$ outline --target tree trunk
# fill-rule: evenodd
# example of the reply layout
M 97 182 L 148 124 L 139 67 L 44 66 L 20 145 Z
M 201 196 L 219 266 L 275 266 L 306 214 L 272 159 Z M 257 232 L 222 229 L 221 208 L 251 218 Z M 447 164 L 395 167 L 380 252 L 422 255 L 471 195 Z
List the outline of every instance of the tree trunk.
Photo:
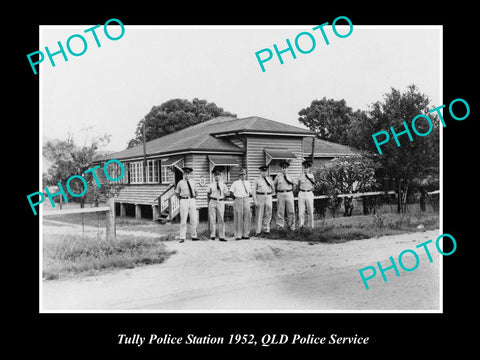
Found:
M 407 205 L 408 187 L 408 182 L 406 181 L 404 181 L 403 197 L 402 202 L 403 207 L 402 209 L 402 213 L 405 213 L 407 210 Z
M 345 210 L 344 213 L 344 217 L 353 215 L 352 214 L 353 208 L 353 197 L 345 197 L 344 200 L 344 206 Z
M 408 181 L 405 179 L 398 179 L 397 181 L 396 179 L 397 197 L 397 211 L 399 214 L 407 211 L 407 205 L 408 185 Z
M 370 204 L 369 203 L 369 198 L 368 196 L 364 196 L 362 197 L 363 203 L 363 213 L 364 215 L 368 215 L 370 213 L 369 208 Z
M 397 213 L 399 213 L 400 215 L 402 208 L 402 197 L 401 184 L 400 180 L 396 180 L 397 194 Z
M 420 193 L 421 193 L 420 198 L 420 211 L 422 212 L 426 212 L 426 195 L 427 191 L 423 188 L 421 188 Z

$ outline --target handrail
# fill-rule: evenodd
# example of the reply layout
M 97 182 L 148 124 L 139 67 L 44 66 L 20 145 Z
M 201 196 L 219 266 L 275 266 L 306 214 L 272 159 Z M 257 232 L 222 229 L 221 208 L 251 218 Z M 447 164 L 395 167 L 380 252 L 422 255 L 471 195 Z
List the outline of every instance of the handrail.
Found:
M 171 187 L 169 187 L 162 193 L 156 198 L 155 197 L 154 202 L 157 201 L 159 201 L 161 197 L 173 187 L 176 185 L 173 184 L 171 185 L 169 186 Z
M 159 197 L 159 205 L 160 213 L 166 209 L 167 209 L 169 205 L 169 201 L 168 201 L 174 193 L 175 184 L 174 186 L 173 184 L 163 192 Z M 167 193 L 171 192 L 170 193 L 170 194 Z

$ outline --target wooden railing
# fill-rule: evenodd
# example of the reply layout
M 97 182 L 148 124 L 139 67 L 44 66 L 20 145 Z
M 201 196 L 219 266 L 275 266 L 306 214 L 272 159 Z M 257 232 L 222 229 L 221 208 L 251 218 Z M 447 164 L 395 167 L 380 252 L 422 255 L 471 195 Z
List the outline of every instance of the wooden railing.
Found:
M 164 211 L 168 210 L 168 220 L 172 220 L 179 212 L 179 206 L 180 206 L 178 197 L 174 194 L 175 189 L 175 185 L 171 185 L 159 198 L 159 212 L 161 215 Z
M 166 210 L 169 206 L 169 200 L 174 194 L 175 187 L 176 186 L 172 185 L 167 189 L 160 195 L 158 199 L 159 203 L 159 212 L 161 213 Z
M 338 198 L 349 197 L 361 197 L 365 196 L 384 195 L 389 195 L 396 194 L 396 192 L 394 191 L 377 191 L 373 192 L 354 193 L 348 194 L 338 194 L 337 196 Z M 315 194 L 314 199 L 326 199 L 330 196 L 326 195 L 316 195 Z M 227 205 L 233 205 L 234 201 L 235 200 L 226 200 L 225 203 Z M 276 197 L 275 196 L 272 200 L 274 202 L 278 201 Z M 294 200 L 298 200 L 298 197 L 294 197 Z M 250 198 L 251 202 L 253 202 L 253 198 Z
M 180 202 L 179 198 L 175 195 L 174 195 L 170 197 L 168 201 L 169 203 L 169 220 L 171 220 L 176 216 L 179 211 L 180 206 Z

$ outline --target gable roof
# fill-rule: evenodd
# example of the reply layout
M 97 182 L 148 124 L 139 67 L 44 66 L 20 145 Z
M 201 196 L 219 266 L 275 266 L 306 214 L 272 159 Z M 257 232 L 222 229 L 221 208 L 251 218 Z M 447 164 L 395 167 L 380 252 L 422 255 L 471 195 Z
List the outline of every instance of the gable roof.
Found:
M 156 155 L 171 154 L 182 152 L 194 152 L 192 151 L 219 153 L 243 153 L 242 149 L 220 136 L 233 133 L 255 133 L 264 134 L 268 133 L 279 134 L 286 134 L 297 136 L 312 136 L 314 132 L 271 120 L 255 116 L 241 119 L 221 116 L 192 126 L 150 141 L 146 143 L 146 152 L 148 156 Z M 143 143 L 136 146 L 119 152 L 109 154 L 97 159 L 97 161 L 113 159 L 131 159 L 143 157 Z
M 358 153 L 358 151 L 348 146 L 320 139 L 317 137 L 315 137 L 314 157 L 330 157 L 352 155 Z M 303 139 L 303 148 L 304 154 L 311 154 L 312 142 L 313 137 L 307 137 Z
M 279 122 L 256 116 L 249 117 L 238 119 L 233 119 L 233 121 L 224 122 L 221 127 L 216 131 L 212 132 L 212 134 L 217 136 L 232 133 L 251 133 L 288 134 L 304 136 L 313 136 L 315 133 L 311 131 L 287 124 Z

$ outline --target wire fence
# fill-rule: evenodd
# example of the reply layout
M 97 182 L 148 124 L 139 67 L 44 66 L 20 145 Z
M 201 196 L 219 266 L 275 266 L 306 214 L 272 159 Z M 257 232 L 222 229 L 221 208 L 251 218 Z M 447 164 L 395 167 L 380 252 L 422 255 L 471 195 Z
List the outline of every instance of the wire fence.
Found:
M 106 214 L 105 226 L 106 230 L 106 240 L 116 240 L 116 232 L 115 211 L 114 202 L 113 198 L 107 200 L 107 206 L 87 208 L 76 208 L 53 210 L 48 210 L 42 211 L 42 216 L 44 217 L 64 215 L 77 214 L 82 214 L 82 235 L 85 231 L 84 226 L 84 221 L 83 214 L 92 213 L 98 213 L 105 212 Z

